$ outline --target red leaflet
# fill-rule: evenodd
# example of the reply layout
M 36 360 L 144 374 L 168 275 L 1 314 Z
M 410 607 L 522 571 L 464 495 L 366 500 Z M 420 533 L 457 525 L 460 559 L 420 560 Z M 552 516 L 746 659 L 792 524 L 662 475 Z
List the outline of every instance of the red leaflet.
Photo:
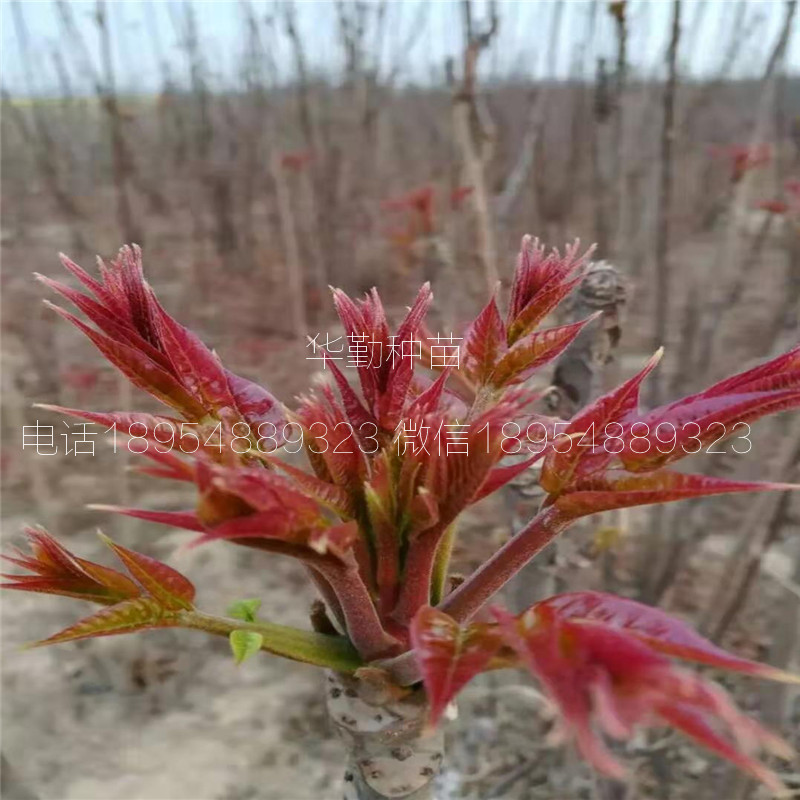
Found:
M 554 609 L 561 618 L 576 620 L 587 620 L 601 622 L 634 634 L 652 648 L 664 654 L 727 670 L 775 680 L 793 683 L 800 683 L 800 677 L 769 666 L 733 655 L 704 638 L 687 624 L 657 608 L 650 607 L 629 599 L 595 591 L 583 591 L 557 595 L 536 604 L 535 608 L 546 607 Z
M 504 426 L 519 413 L 520 403 L 511 397 L 505 402 L 493 406 L 466 425 L 451 417 L 441 414 L 404 422 L 402 436 L 394 445 L 410 462 L 419 464 L 419 471 L 416 475 L 416 484 L 425 488 L 439 509 L 438 525 L 447 525 L 468 505 L 473 502 L 491 471 L 505 454 L 503 450 Z
M 259 438 L 267 434 L 276 436 L 279 444 L 283 444 L 283 427 L 286 422 L 283 406 L 270 392 L 260 385 L 225 370 L 228 386 L 234 401 L 234 406 L 241 416 L 250 426 L 251 434 Z M 261 425 L 267 426 L 262 430 Z
M 559 707 L 566 732 L 574 738 L 581 752 L 597 769 L 617 778 L 624 777 L 624 769 L 606 747 L 596 728 L 614 738 L 629 739 L 637 727 L 665 724 L 674 726 L 776 790 L 782 786 L 778 778 L 751 755 L 755 749 L 768 749 L 786 758 L 790 750 L 781 740 L 739 712 L 720 687 L 673 665 L 649 640 L 628 632 L 627 628 L 568 616 L 569 602 L 562 609 L 555 598 L 536 605 L 517 618 L 499 609 L 494 612 L 502 631 L 504 641 L 516 651 Z
M 606 510 L 658 503 L 664 503 L 717 494 L 775 490 L 799 489 L 798 485 L 760 482 L 746 482 L 701 475 L 693 475 L 662 470 L 657 472 L 633 476 L 618 472 L 614 472 L 573 482 L 567 491 L 554 500 L 555 506 L 569 516 L 578 517 Z
M 323 385 L 320 389 L 322 397 L 313 394 L 300 398 L 301 402 L 295 417 L 304 430 L 303 442 L 310 462 L 320 478 L 352 491 L 361 484 L 367 472 L 366 451 L 376 451 L 378 447 L 376 436 L 377 428 L 374 422 L 363 422 L 357 425 L 348 418 L 329 386 Z
M 351 496 L 344 489 L 329 482 L 321 480 L 313 475 L 276 458 L 267 461 L 291 477 L 302 490 L 321 504 L 330 509 L 343 518 L 349 518 L 355 515 Z
M 528 458 L 513 464 L 498 467 L 490 471 L 474 497 L 472 502 L 478 502 L 479 500 L 492 494 L 521 474 L 540 458 L 540 454 L 535 454 Z
M 157 511 L 131 508 L 102 504 L 92 504 L 87 507 L 94 510 L 108 512 L 182 529 L 198 532 L 204 532 L 205 528 L 194 510 L 188 511 Z
M 17 557 L 2 556 L 5 560 L 36 574 L 32 575 L 3 575 L 13 582 L 2 584 L 2 588 L 6 588 L 68 596 L 108 605 L 139 596 L 140 591 L 136 584 L 120 572 L 73 555 L 42 528 L 26 528 L 25 533 L 29 541 L 31 556 L 20 552 Z
M 639 419 L 630 418 L 626 425 L 626 443 L 619 456 L 626 469 L 632 471 L 646 471 L 658 468 L 734 436 L 746 437 L 749 432 L 749 423 L 767 414 L 800 406 L 800 389 L 784 390 L 702 397 L 651 412 Z
M 181 624 L 174 611 L 167 610 L 153 597 L 139 597 L 120 602 L 87 617 L 58 633 L 34 644 L 34 647 L 98 637 L 129 633 L 154 628 L 174 627 Z
M 15 581 L 2 587 L 30 591 L 62 594 L 92 601 L 109 607 L 52 636 L 36 645 L 49 644 L 134 631 L 152 627 L 165 627 L 179 624 L 177 614 L 182 610 L 191 610 L 195 589 L 190 581 L 172 568 L 153 558 L 122 547 L 101 534 L 101 538 L 118 556 L 135 581 L 114 570 L 74 556 L 44 530 L 26 529 L 33 555 L 6 559 L 35 573 L 35 576 L 9 576 Z
M 159 329 L 161 345 L 169 358 L 173 372 L 184 387 L 195 397 L 199 397 L 205 407 L 211 409 L 234 408 L 234 399 L 228 386 L 226 373 L 218 357 L 211 351 L 192 333 L 173 319 L 154 301 L 160 313 L 160 324 Z
M 100 351 L 137 386 L 179 411 L 190 420 L 199 420 L 228 408 L 237 412 L 254 428 L 262 422 L 280 423 L 284 419 L 280 405 L 265 389 L 224 370 L 217 357 L 193 334 L 170 317 L 158 303 L 151 289 L 144 279 L 140 249 L 136 246 L 122 248 L 110 266 L 100 262 L 101 282 L 97 281 L 64 256 L 61 263 L 95 295 L 93 299 L 50 279 L 40 276 L 40 280 L 78 307 L 100 329 L 96 331 L 59 307 L 51 306 L 62 316 L 84 332 Z
M 464 336 L 464 345 L 465 357 L 462 366 L 479 385 L 488 383 L 498 362 L 507 352 L 506 331 L 497 306 L 496 297 L 492 298 L 474 321 Z
M 414 370 L 413 360 L 414 342 L 418 340 L 419 329 L 432 300 L 430 286 L 425 283 L 394 336 L 390 336 L 383 307 L 375 289 L 361 300 L 353 301 L 341 290 L 334 290 L 334 302 L 352 348 L 357 348 L 355 361 L 357 365 L 359 378 L 367 409 L 379 426 L 385 430 L 394 430 L 401 414 L 407 403 Z M 361 417 L 349 420 L 357 427 L 364 421 Z M 353 401 L 348 395 L 343 398 L 347 406 Z
M 541 484 L 550 494 L 558 494 L 572 480 L 574 475 L 581 474 L 581 462 L 591 463 L 591 472 L 606 464 L 614 456 L 602 447 L 592 448 L 575 445 L 575 437 L 589 435 L 593 441 L 603 444 L 607 424 L 618 421 L 638 408 L 640 386 L 645 378 L 657 365 L 663 353 L 660 348 L 639 373 L 618 387 L 592 403 L 573 417 L 566 428 L 563 439 L 558 438 L 544 461 L 541 477 Z
M 444 368 L 435 381 L 431 382 L 421 390 L 408 407 L 406 414 L 409 418 L 413 418 L 433 413 L 439 408 L 450 404 L 451 399 L 445 396 L 445 385 L 452 372 L 452 368 L 448 366 Z M 418 387 L 412 386 L 412 391 Z
M 73 315 L 45 300 L 45 304 L 84 333 L 98 349 L 106 359 L 119 369 L 134 385 L 185 415 L 188 419 L 201 419 L 205 414 L 205 410 L 198 400 L 182 387 L 177 379 L 142 351 L 133 346 L 98 332 L 86 325 Z
M 176 454 L 192 454 L 202 449 L 209 458 L 221 458 L 220 449 L 211 444 L 214 426 L 195 423 L 186 423 L 173 417 L 135 412 L 100 412 L 86 411 L 48 404 L 36 404 L 36 407 L 86 420 L 104 427 L 106 436 L 134 437 L 144 441 L 134 446 L 141 449 L 141 454 L 160 461 L 174 472 L 177 480 L 182 472 L 185 479 L 191 479 L 191 467 Z M 116 447 L 124 447 L 124 439 Z
M 101 538 L 115 553 L 135 580 L 141 585 L 144 590 L 165 608 L 174 610 L 181 609 L 191 609 L 195 594 L 195 588 L 191 582 L 177 571 L 154 558 L 133 551 L 116 544 L 109 538 L 101 534 Z
M 731 436 L 748 437 L 749 423 L 765 415 L 800 405 L 800 347 L 716 384 L 701 392 L 644 414 L 638 413 L 638 395 L 641 382 L 658 360 L 658 353 L 639 374 L 574 416 L 564 434 L 553 440 L 542 469 L 541 484 L 551 495 L 551 502 L 570 516 L 580 516 L 604 510 L 731 492 L 791 489 L 789 485 L 730 481 L 702 476 L 673 473 L 659 468 Z M 609 468 L 616 461 L 628 472 L 643 473 L 660 470 L 654 474 L 631 477 Z M 586 448 L 580 443 L 586 438 L 591 440 Z
M 488 624 L 473 624 L 463 629 L 447 615 L 428 606 L 420 609 L 413 620 L 410 630 L 411 643 L 418 662 L 430 704 L 430 720 L 433 725 L 438 721 L 448 704 L 471 679 L 484 670 L 501 645 L 500 635 Z
M 196 540 L 196 544 L 221 539 L 262 539 L 283 542 L 296 548 L 290 554 L 303 558 L 311 550 L 319 554 L 329 553 L 336 559 L 342 560 L 353 545 L 358 533 L 357 526 L 351 523 L 332 524 L 317 501 L 287 477 L 260 468 L 209 466 L 206 473 L 197 477 L 202 493 L 197 515 L 204 526 L 204 534 Z
M 598 318 L 603 312 L 599 312 L 578 322 L 534 332 L 519 340 L 503 356 L 497 363 L 491 377 L 491 384 L 497 387 L 523 382 L 536 370 L 553 361 L 574 341 L 586 325 Z
M 626 469 L 633 471 L 646 471 L 658 468 L 727 438 L 749 434 L 749 424 L 763 416 L 800 406 L 800 348 L 796 348 L 754 368 L 724 380 L 699 393 L 641 415 L 632 412 L 625 421 L 625 443 L 619 455 Z
M 594 248 L 579 256 L 580 241 L 567 247 L 563 258 L 555 248 L 548 254 L 539 240 L 526 235 L 522 240 L 512 287 L 507 321 L 509 346 L 528 333 L 580 282 L 583 276 L 574 274 L 583 269 Z
M 209 529 L 192 543 L 196 546 L 219 540 L 229 540 L 241 544 L 254 539 L 253 547 L 291 556 L 303 560 L 314 560 L 313 554 L 322 555 L 330 554 L 335 560 L 344 561 L 347 554 L 353 547 L 358 533 L 354 523 L 344 523 L 339 525 L 310 527 L 301 525 L 289 514 L 260 512 L 220 523 Z

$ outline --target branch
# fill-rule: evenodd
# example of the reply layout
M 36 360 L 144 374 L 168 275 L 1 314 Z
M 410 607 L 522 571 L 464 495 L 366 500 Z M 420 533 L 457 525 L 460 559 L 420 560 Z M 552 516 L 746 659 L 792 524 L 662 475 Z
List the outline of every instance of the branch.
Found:
M 273 539 L 241 538 L 229 540 L 236 544 L 296 558 L 324 579 L 322 594 L 325 600 L 331 602 L 331 609 L 337 616 L 341 614 L 346 626 L 348 637 L 365 661 L 381 657 L 385 657 L 401 644 L 384 629 L 368 589 L 360 575 L 354 558 L 351 563 L 344 563 L 329 556 L 316 553 L 308 548 L 303 548 Z M 338 604 L 333 604 L 328 593 L 328 588 L 335 594 Z
M 540 513 L 474 572 L 443 601 L 439 608 L 459 622 L 466 622 L 536 555 L 570 524 L 571 519 L 565 516 L 556 508 L 551 506 Z
M 461 623 L 466 622 L 535 556 L 573 521 L 552 506 L 540 513 L 461 584 L 437 607 Z M 396 682 L 402 685 L 411 685 L 420 680 L 416 658 L 412 650 L 397 657 L 383 662 L 379 665 L 388 671 Z
M 227 637 L 235 630 L 246 630 L 261 634 L 263 639 L 261 649 L 267 652 L 294 660 L 344 672 L 353 672 L 363 664 L 358 654 L 347 638 L 307 631 L 267 622 L 251 622 L 215 616 L 192 610 L 180 613 L 180 626 Z

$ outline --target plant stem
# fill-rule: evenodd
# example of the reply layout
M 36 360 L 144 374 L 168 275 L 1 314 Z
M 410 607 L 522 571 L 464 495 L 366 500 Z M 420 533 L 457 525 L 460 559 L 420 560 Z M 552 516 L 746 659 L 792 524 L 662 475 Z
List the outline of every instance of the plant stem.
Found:
M 535 556 L 574 520 L 551 505 L 540 512 L 510 540 L 449 595 L 438 607 L 459 622 L 466 622 Z M 420 677 L 414 654 L 409 651 L 394 659 L 384 662 L 381 666 L 389 672 L 399 685 L 410 685 L 419 681 Z
M 365 661 L 389 655 L 401 644 L 386 631 L 381 622 L 368 588 L 360 576 L 355 558 L 345 563 L 328 556 L 273 539 L 243 538 L 230 540 L 240 545 L 297 558 L 315 571 L 327 584 L 317 585 L 325 588 L 323 599 L 330 602 L 333 598 L 327 597 L 329 587 L 338 602 L 338 607 L 331 605 L 335 614 L 341 613 L 349 638 Z
M 455 540 L 456 528 L 455 521 L 448 526 L 438 545 L 432 571 L 432 578 L 430 600 L 432 605 L 437 605 L 442 601 L 447 589 L 449 564 Z
M 320 574 L 327 580 L 338 599 L 347 628 L 348 636 L 362 657 L 368 661 L 388 654 L 399 647 L 400 643 L 385 630 L 380 620 L 372 598 L 355 565 L 340 565 L 321 560 L 315 566 Z
M 347 751 L 347 761 L 344 778 L 345 800 L 385 800 L 390 797 L 406 800 L 434 800 L 434 782 L 443 762 L 444 737 L 442 728 L 426 730 L 429 709 L 424 691 L 420 689 L 407 693 L 400 699 L 371 693 L 369 685 L 355 678 L 328 672 L 325 686 L 328 715 Z
M 550 506 L 539 513 L 511 539 L 449 595 L 438 607 L 459 622 L 466 622 L 540 551 L 565 529 L 572 519 L 564 515 L 555 506 Z
M 441 528 L 437 527 L 420 535 L 409 548 L 404 567 L 404 576 L 399 599 L 392 613 L 392 618 L 401 623 L 405 624 L 409 622 L 420 608 L 430 603 L 430 597 L 434 564 L 443 532 Z
M 262 650 L 294 660 L 348 672 L 358 669 L 362 663 L 355 649 L 345 637 L 322 634 L 266 622 L 247 622 L 242 620 L 230 619 L 193 610 L 179 613 L 179 626 L 228 637 L 233 630 L 246 630 L 261 634 L 263 638 Z

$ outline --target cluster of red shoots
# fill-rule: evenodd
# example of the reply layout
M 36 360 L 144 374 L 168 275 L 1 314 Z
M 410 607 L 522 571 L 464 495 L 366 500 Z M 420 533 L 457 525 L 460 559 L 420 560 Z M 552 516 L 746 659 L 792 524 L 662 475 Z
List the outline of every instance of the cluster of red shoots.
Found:
M 449 197 L 437 199 L 437 188 L 432 184 L 428 183 L 404 194 L 388 198 L 381 205 L 382 210 L 395 216 L 400 222 L 387 232 L 389 238 L 399 249 L 406 249 L 419 239 L 434 235 L 441 227 L 441 212 L 436 209 L 443 205 L 451 212 L 459 211 L 468 197 L 473 193 L 473 186 L 457 186 L 449 192 Z
M 65 257 L 62 263 L 89 294 L 47 278 L 39 278 L 88 317 L 94 328 L 56 305 L 131 382 L 167 404 L 172 415 L 55 409 L 124 432 L 134 423 L 155 446 L 157 423 L 168 423 L 179 433 L 171 451 L 149 446 L 144 473 L 196 485 L 197 506 L 184 512 L 117 508 L 120 513 L 196 532 L 198 544 L 219 540 L 295 558 L 303 564 L 324 600 L 331 625 L 324 634 L 263 625 L 263 650 L 337 669 L 381 668 L 400 687 L 424 681 L 434 721 L 467 680 L 483 670 L 520 665 L 529 668 L 558 707 L 563 731 L 598 770 L 619 777 L 623 769 L 604 744 L 604 735 L 625 739 L 639 726 L 670 724 L 777 790 L 780 780 L 755 757 L 761 748 L 786 756 L 786 744 L 740 713 L 719 686 L 674 664 L 673 657 L 766 678 L 793 681 L 792 675 L 726 653 L 665 612 L 597 591 L 554 596 L 515 616 L 486 602 L 573 520 L 599 511 L 725 493 L 790 488 L 784 485 L 741 482 L 674 471 L 672 463 L 719 437 L 720 423 L 727 430 L 800 404 L 800 347 L 691 396 L 643 412 L 639 404 L 640 385 L 659 360 L 660 351 L 637 374 L 566 421 L 536 413 L 537 398 L 525 384 L 534 372 L 548 368 L 593 319 L 546 329 L 539 326 L 582 279 L 588 257 L 574 245 L 561 254 L 524 237 L 505 314 L 495 295 L 464 333 L 459 365 L 428 376 L 418 374 L 410 358 L 391 359 L 358 368 L 359 392 L 330 359 L 331 383 L 310 392 L 290 411 L 261 386 L 227 371 L 216 354 L 164 311 L 143 276 L 139 249 L 124 247 L 111 265 L 101 263 L 99 281 Z M 11 576 L 7 588 L 60 594 L 100 603 L 107 607 L 44 642 L 51 643 L 164 626 L 204 627 L 193 606 L 194 590 L 189 580 L 154 559 L 111 544 L 131 576 L 74 556 L 43 530 L 28 530 L 33 552 L 9 558 L 31 574 Z M 546 498 L 538 515 L 452 591 L 448 566 L 458 515 L 538 461 Z M 332 297 L 347 335 L 389 349 L 391 341 L 422 340 L 432 291 L 425 285 L 392 335 L 377 291 L 357 300 L 336 289 Z M 533 421 L 550 433 L 540 451 L 521 461 L 507 456 L 509 422 L 525 430 Z M 310 470 L 301 470 L 280 456 L 287 422 L 301 430 Z M 432 431 L 459 429 L 467 448 L 420 447 L 411 440 L 423 428 Z M 678 439 L 666 450 L 656 434 L 659 423 L 672 423 Z M 274 434 L 274 450 L 257 446 L 256 431 L 265 424 Z M 214 429 L 230 447 L 207 444 Z M 225 628 L 216 617 L 211 632 Z
M 737 144 L 726 146 L 715 146 L 711 148 L 711 154 L 729 163 L 730 179 L 732 183 L 738 183 L 749 170 L 769 164 L 773 157 L 773 146 L 768 143 L 758 143 L 749 145 Z

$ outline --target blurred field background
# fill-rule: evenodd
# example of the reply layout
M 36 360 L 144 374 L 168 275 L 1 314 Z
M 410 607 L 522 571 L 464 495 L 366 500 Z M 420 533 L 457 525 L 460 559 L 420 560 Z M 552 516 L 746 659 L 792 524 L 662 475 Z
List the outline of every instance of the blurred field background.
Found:
M 602 378 L 611 383 L 635 370 L 662 343 L 667 353 L 647 400 L 652 405 L 689 392 L 797 343 L 800 318 L 800 16 L 794 0 L 529 0 L 525 2 L 145 2 L 3 2 L 1 107 L 2 421 L 3 541 L 17 542 L 22 524 L 42 523 L 89 559 L 101 553 L 92 531 L 99 525 L 124 544 L 170 560 L 197 582 L 203 606 L 219 611 L 238 597 L 262 597 L 265 618 L 304 626 L 312 593 L 293 564 L 220 546 L 177 552 L 186 535 L 86 510 L 86 503 L 117 503 L 160 508 L 184 508 L 191 497 L 128 471 L 134 461 L 97 436 L 94 456 L 65 453 L 69 430 L 58 416 L 31 407 L 35 401 L 98 410 L 156 407 L 121 381 L 84 339 L 44 306 L 34 272 L 61 278 L 58 250 L 89 268 L 96 253 L 109 258 L 124 241 L 143 245 L 146 274 L 166 308 L 215 347 L 228 367 L 262 382 L 288 404 L 318 370 L 305 335 L 341 335 L 329 301 L 329 284 L 357 294 L 375 285 L 396 317 L 423 280 L 431 280 L 437 301 L 431 329 L 457 336 L 498 279 L 507 287 L 521 236 L 529 232 L 558 247 L 578 236 L 619 271 L 626 300 L 618 309 L 619 338 Z M 3 797 L 63 800 L 307 800 L 339 797 L 341 751 L 327 730 L 316 671 L 264 656 L 236 669 L 225 644 L 186 632 L 161 632 L 21 653 L 16 646 L 50 633 L 80 616 L 78 604 L 25 595 L 3 598 Z M 774 493 L 588 519 L 510 587 L 506 601 L 519 609 L 552 589 L 603 588 L 664 605 L 739 653 L 797 670 L 800 620 L 800 505 L 787 494 Z M 653 734 L 627 748 L 635 776 L 629 788 L 603 780 L 545 738 L 553 719 L 527 679 L 511 672 L 474 682 L 452 727 L 442 798 L 573 800 L 748 798 L 761 796 L 751 782 L 673 736 Z M 800 427 L 794 417 L 779 417 L 753 428 L 751 452 L 737 456 L 728 441 L 692 465 L 715 475 L 800 481 Z M 535 489 L 520 484 L 471 513 L 460 532 L 456 567 L 465 573 L 501 543 L 537 504 Z M 744 706 L 800 744 L 800 700 L 795 690 L 728 681 Z M 23 448 L 23 426 L 53 426 L 54 456 Z M 785 782 L 800 792 L 797 764 L 782 768 Z

